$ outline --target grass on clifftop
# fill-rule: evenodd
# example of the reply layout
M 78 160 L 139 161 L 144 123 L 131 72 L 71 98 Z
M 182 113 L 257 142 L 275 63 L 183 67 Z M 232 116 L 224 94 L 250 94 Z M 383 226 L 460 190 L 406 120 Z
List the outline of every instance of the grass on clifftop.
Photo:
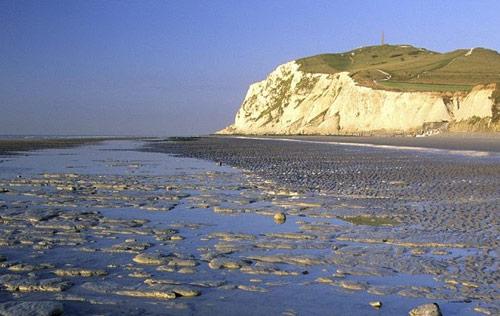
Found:
M 443 84 L 414 83 L 410 82 L 382 81 L 384 82 L 378 82 L 378 86 L 386 87 L 390 89 L 405 91 L 429 91 L 446 92 L 465 91 L 469 91 L 474 86 L 470 85 Z
M 456 50 L 448 53 L 439 53 L 407 45 L 384 45 L 360 48 L 349 52 L 334 54 L 322 54 L 297 60 L 303 71 L 313 73 L 326 73 L 331 74 L 344 71 L 350 72 L 352 77 L 360 84 L 376 88 L 406 91 L 468 91 L 475 85 L 496 82 L 500 81 L 500 54 L 495 51 L 481 48 Z

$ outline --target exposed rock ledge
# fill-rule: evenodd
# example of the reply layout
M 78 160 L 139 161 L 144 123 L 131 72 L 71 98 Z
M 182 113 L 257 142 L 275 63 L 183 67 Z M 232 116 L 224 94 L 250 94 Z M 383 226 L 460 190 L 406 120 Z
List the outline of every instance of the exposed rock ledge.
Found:
M 235 123 L 218 132 L 220 134 L 345 134 L 395 133 L 417 134 L 427 130 L 451 128 L 458 129 L 471 129 L 469 122 L 480 125 L 472 128 L 484 131 L 500 131 L 498 122 L 492 122 L 497 110 L 493 96 L 496 88 L 495 84 L 476 86 L 469 92 L 442 93 L 438 92 L 400 92 L 374 89 L 358 85 L 347 72 L 332 74 L 308 73 L 302 72 L 296 62 L 292 61 L 278 67 L 264 80 L 251 85 L 235 119 Z

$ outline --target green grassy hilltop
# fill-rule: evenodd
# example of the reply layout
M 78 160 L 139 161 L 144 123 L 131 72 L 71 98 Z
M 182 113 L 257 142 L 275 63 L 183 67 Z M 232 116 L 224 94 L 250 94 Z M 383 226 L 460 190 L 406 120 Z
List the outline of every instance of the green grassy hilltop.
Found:
M 382 45 L 359 48 L 348 52 L 335 54 L 322 54 L 297 60 L 301 67 L 302 71 L 313 73 L 327 73 L 331 74 L 344 71 L 350 72 L 352 77 L 360 84 L 379 89 L 406 91 L 439 91 L 444 92 L 467 91 L 476 85 L 500 82 L 500 54 L 496 51 L 482 48 L 466 49 L 461 49 L 446 53 L 439 53 L 407 45 Z

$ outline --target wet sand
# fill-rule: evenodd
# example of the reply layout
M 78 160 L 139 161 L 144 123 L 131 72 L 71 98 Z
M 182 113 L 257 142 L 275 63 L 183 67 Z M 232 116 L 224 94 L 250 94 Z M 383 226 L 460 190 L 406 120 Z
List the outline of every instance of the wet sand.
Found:
M 498 270 L 497 264 L 499 161 L 495 156 L 475 156 L 355 147 L 296 142 L 219 138 L 198 138 L 146 143 L 147 150 L 172 153 L 184 157 L 138 151 L 145 142 L 105 142 L 90 146 L 39 151 L 20 156 L 9 156 L 0 167 L 0 313 L 16 315 L 29 308 L 73 315 L 165 315 L 215 314 L 220 315 L 351 315 L 404 315 L 421 304 L 437 302 L 445 315 L 499 314 Z M 383 304 L 379 310 L 371 306 L 379 301 Z
M 463 155 L 445 151 L 398 150 L 385 148 L 329 145 L 312 142 L 294 142 L 271 139 L 259 139 L 207 137 L 189 141 L 176 141 L 150 144 L 148 150 L 171 153 L 194 158 L 208 159 L 247 170 L 290 190 L 323 194 L 340 198 L 352 198 L 372 209 L 374 213 L 403 220 L 407 223 L 420 224 L 437 232 L 451 230 L 463 232 L 471 240 L 477 239 L 479 235 L 488 235 L 487 239 L 494 240 L 498 232 L 497 218 L 499 207 L 500 169 L 500 155 L 494 152 L 489 155 L 476 157 L 468 151 Z
M 288 139 L 314 142 L 359 144 L 365 144 L 382 145 L 398 147 L 416 147 L 463 151 L 477 151 L 492 152 L 496 153 L 500 152 L 500 133 L 476 133 L 472 134 L 462 133 L 447 133 L 426 137 L 408 137 L 398 136 L 388 137 L 366 136 L 256 136 L 260 138 L 273 139 Z
M 0 156 L 5 155 L 12 155 L 24 152 L 38 150 L 49 149 L 68 148 L 86 145 L 96 144 L 104 141 L 119 140 L 131 140 L 146 139 L 148 138 L 132 137 L 111 137 L 107 136 L 105 137 L 69 137 L 53 138 L 49 137 L 43 138 L 19 138 L 15 137 L 3 138 L 0 137 Z
M 461 140 L 456 138 L 439 138 L 409 141 L 400 138 L 388 139 L 370 139 L 370 143 L 395 146 L 419 146 L 418 150 L 367 146 L 324 144 L 333 138 L 293 137 L 294 141 L 285 141 L 270 137 L 263 139 L 224 137 L 209 137 L 187 142 L 177 141 L 153 145 L 148 149 L 220 162 L 246 170 L 267 180 L 277 187 L 315 196 L 321 205 L 327 208 L 333 216 L 356 223 L 379 222 L 379 218 L 400 223 L 390 230 L 374 229 L 370 232 L 356 229 L 347 234 L 343 233 L 337 240 L 360 242 L 383 248 L 389 244 L 410 248 L 412 255 L 440 253 L 439 249 L 448 254 L 453 253 L 454 249 L 475 249 L 476 254 L 469 253 L 455 262 L 442 262 L 442 271 L 436 273 L 442 275 L 451 270 L 459 271 L 460 278 L 483 285 L 495 283 L 499 276 L 496 267 L 499 225 L 498 220 L 500 205 L 499 195 L 500 181 L 500 157 L 497 153 L 498 145 L 490 146 L 491 138 L 480 141 L 469 138 L 464 146 L 459 146 Z M 388 254 L 381 254 L 379 259 L 368 251 L 364 260 L 360 253 L 344 262 L 363 267 L 380 260 L 378 267 L 383 266 Z M 498 289 L 494 287 L 490 298 L 498 299 Z M 472 265 L 464 264 L 469 259 L 478 266 L 471 269 Z M 397 255 L 393 262 L 403 262 Z M 481 150 L 481 155 L 475 155 L 475 150 Z M 363 143 L 365 139 L 357 138 L 357 142 Z M 426 152 L 424 145 L 431 148 Z
M 63 138 L 59 139 L 51 138 L 46 139 L 0 139 L 0 155 L 10 155 L 22 152 L 45 149 L 63 148 L 74 147 L 88 144 L 97 143 L 106 139 L 98 138 Z

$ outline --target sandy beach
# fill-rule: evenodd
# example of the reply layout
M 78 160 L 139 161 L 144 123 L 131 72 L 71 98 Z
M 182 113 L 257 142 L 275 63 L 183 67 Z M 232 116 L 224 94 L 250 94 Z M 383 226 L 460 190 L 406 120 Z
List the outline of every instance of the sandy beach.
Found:
M 406 314 L 412 309 L 425 304 L 437 303 L 444 315 L 498 314 L 497 260 L 500 159 L 494 153 L 478 156 L 445 151 L 430 151 L 255 139 L 200 137 L 153 141 L 108 141 L 73 147 L 40 150 L 2 157 L 0 165 L 0 311 L 9 316 L 28 309 L 73 315 L 103 314 L 152 315 L 174 314 L 179 315 L 217 314 L 224 315 L 282 314 L 286 315 L 329 314 L 334 310 L 340 314 Z

